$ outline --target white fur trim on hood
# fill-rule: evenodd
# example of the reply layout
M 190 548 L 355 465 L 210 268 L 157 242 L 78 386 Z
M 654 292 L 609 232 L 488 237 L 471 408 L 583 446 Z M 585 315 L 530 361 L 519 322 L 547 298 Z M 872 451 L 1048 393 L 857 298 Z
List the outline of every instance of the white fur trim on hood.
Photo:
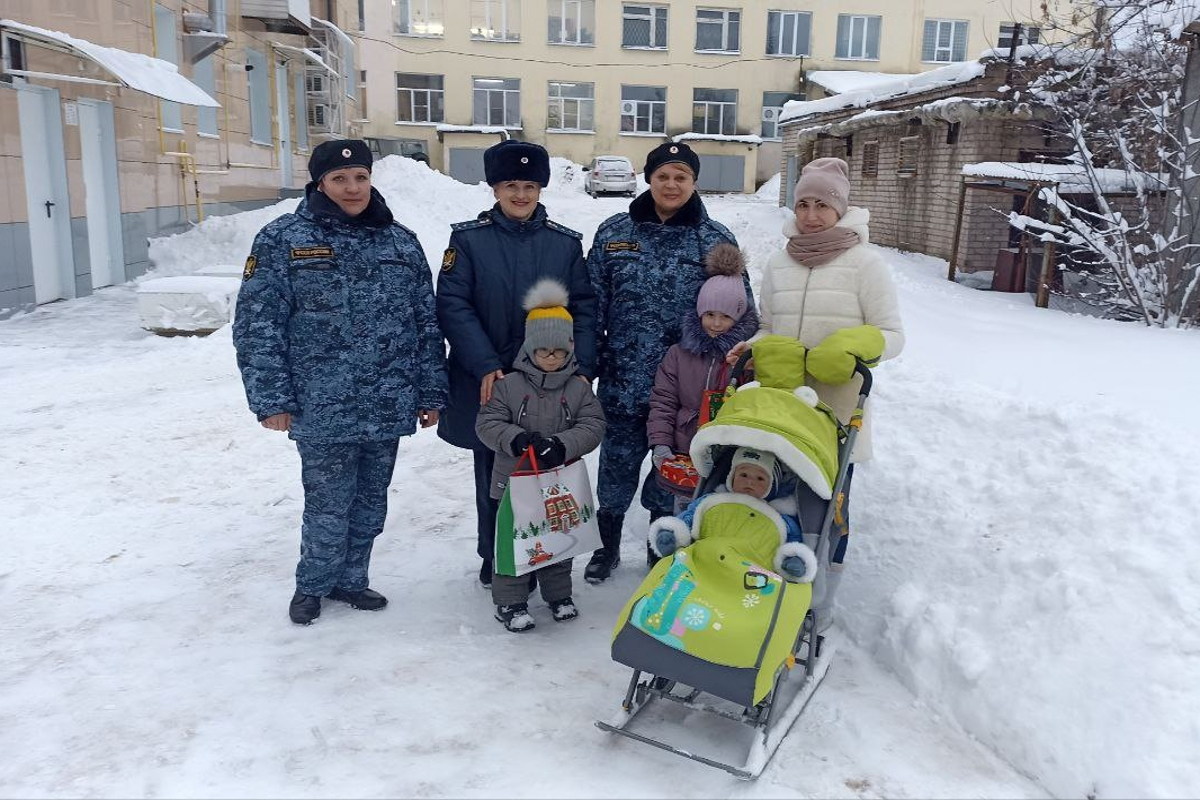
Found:
M 673 533 L 677 550 L 692 544 L 693 536 L 687 525 L 680 518 L 673 516 L 668 516 L 657 519 L 650 525 L 648 533 L 648 542 L 654 553 L 660 557 L 667 555 L 660 552 L 657 543 L 657 535 L 660 530 L 667 530 Z
M 775 571 L 791 581 L 801 583 L 810 583 L 815 579 L 818 568 L 817 557 L 809 547 L 799 542 L 786 542 L 776 551 L 774 562 Z M 805 562 L 805 571 L 803 576 L 796 578 L 784 571 L 782 565 L 784 560 L 792 556 L 798 556 Z
M 744 446 L 772 453 L 822 499 L 829 500 L 832 496 L 832 487 L 822 471 L 812 460 L 784 436 L 759 429 L 730 425 L 708 425 L 701 428 L 694 437 L 690 449 L 691 460 L 701 476 L 707 477 L 712 471 L 714 464 L 711 448 L 717 446 Z

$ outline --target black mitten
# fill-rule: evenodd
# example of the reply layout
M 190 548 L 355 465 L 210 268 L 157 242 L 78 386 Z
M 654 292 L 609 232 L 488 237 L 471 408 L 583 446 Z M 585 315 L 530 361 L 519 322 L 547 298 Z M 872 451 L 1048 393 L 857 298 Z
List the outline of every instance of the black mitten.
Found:
M 562 465 L 565 461 L 566 453 L 564 444 L 556 437 L 540 437 L 533 443 L 534 451 L 538 463 L 538 467 L 542 469 L 553 469 Z
M 511 454 L 515 457 L 520 457 L 526 450 L 533 441 L 532 435 L 528 432 L 523 431 L 513 439 L 510 449 Z

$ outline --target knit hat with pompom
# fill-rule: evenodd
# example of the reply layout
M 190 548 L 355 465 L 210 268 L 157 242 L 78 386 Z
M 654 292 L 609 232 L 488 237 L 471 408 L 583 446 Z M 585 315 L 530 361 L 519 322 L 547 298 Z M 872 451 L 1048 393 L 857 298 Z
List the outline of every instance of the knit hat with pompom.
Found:
M 714 247 L 707 256 L 705 265 L 708 278 L 702 286 L 697 297 L 696 309 L 698 316 L 710 311 L 721 313 L 739 321 L 749 307 L 743 278 L 745 263 L 742 253 L 736 246 L 728 243 L 722 243 Z
M 552 279 L 543 279 L 534 284 L 524 298 L 523 307 L 527 311 L 523 349 L 531 356 L 536 348 L 563 349 L 573 352 L 573 319 L 567 308 L 569 301 L 569 291 L 559 282 Z

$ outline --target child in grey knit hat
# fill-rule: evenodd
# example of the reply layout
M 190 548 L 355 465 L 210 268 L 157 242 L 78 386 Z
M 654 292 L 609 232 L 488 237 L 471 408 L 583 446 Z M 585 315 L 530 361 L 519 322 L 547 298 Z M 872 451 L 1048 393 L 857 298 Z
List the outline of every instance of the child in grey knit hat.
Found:
M 567 309 L 569 298 L 567 290 L 558 282 L 546 278 L 533 286 L 525 298 L 526 321 L 524 342 L 512 371 L 496 382 L 490 401 L 480 409 L 475 428 L 480 440 L 496 454 L 492 478 L 491 497 L 501 499 L 521 456 L 531 447 L 540 469 L 552 469 L 576 460 L 599 446 L 605 432 L 605 417 L 589 383 L 579 378 L 574 353 L 573 320 Z M 493 574 L 492 591 L 497 618 L 511 632 L 527 632 L 535 626 L 527 602 L 530 591 L 530 577 Z M 539 568 L 538 583 L 555 621 L 566 621 L 579 615 L 571 599 L 571 559 Z

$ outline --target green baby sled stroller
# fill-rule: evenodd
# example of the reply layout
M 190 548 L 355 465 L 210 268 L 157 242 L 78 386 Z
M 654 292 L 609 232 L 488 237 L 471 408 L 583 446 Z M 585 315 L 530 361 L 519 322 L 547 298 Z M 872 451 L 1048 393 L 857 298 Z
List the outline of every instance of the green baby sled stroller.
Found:
M 595 723 L 601 729 L 749 779 L 757 779 L 823 679 L 834 651 L 825 636 L 833 586 L 825 577 L 831 554 L 830 530 L 845 482 L 849 459 L 872 385 L 871 371 L 860 362 L 855 369 L 862 382 L 855 413 L 845 427 L 803 382 L 804 348 L 797 341 L 771 335 L 753 345 L 756 380 L 739 386 L 750 353 L 742 358 L 732 373 L 730 390 L 716 418 L 697 432 L 690 453 L 701 477 L 691 529 L 675 518 L 677 549 L 654 566 L 622 610 L 612 638 L 612 659 L 634 669 L 620 711 L 613 720 Z M 804 544 L 785 542 L 785 525 L 777 506 L 746 495 L 722 492 L 734 452 L 739 446 L 769 451 L 796 476 L 793 512 L 800 518 Z M 807 571 L 799 581 L 782 576 L 781 561 L 788 555 L 803 555 Z M 652 705 L 662 709 L 658 721 L 644 711 Z M 671 736 L 659 735 L 664 724 Z

